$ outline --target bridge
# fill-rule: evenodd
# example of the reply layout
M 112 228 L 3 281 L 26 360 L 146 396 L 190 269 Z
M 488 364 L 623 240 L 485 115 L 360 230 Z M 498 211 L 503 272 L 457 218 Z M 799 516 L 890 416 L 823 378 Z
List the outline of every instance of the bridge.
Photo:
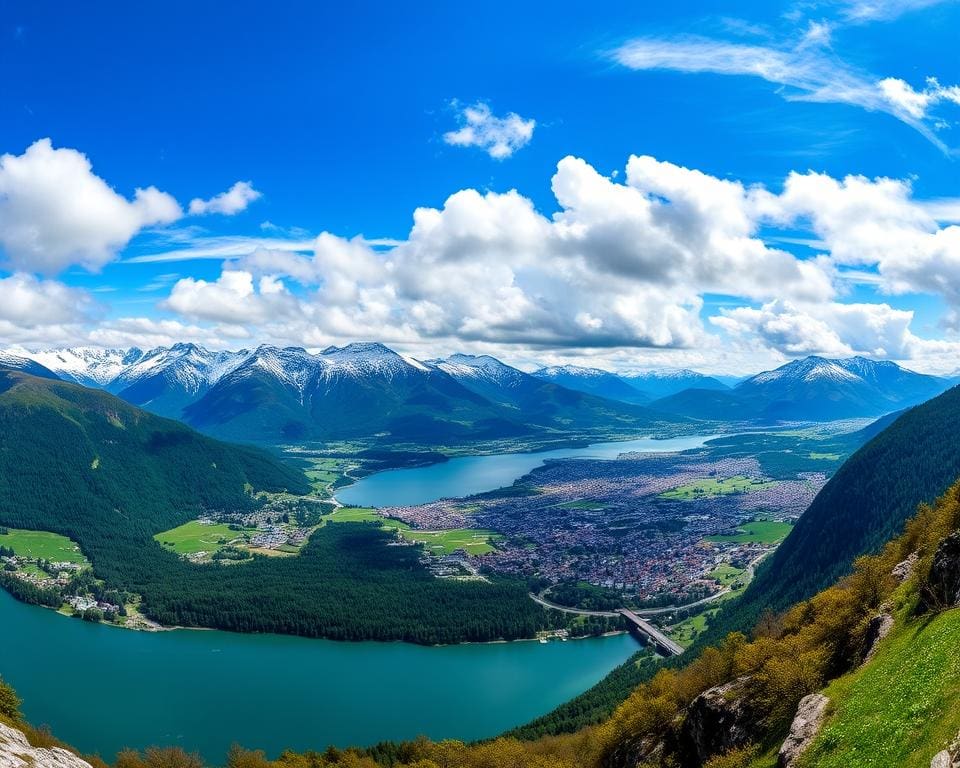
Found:
M 651 624 L 632 611 L 624 608 L 616 612 L 628 620 L 635 631 L 642 635 L 655 646 L 658 651 L 667 656 L 677 656 L 683 653 L 684 649 Z
M 648 641 L 652 643 L 659 652 L 667 656 L 676 656 L 682 654 L 684 649 L 635 612 L 624 608 L 613 611 L 606 611 L 579 609 L 562 606 L 551 602 L 540 595 L 529 593 L 530 598 L 544 607 L 567 613 L 599 617 L 610 617 L 623 616 L 630 624 L 632 630 L 641 635 Z M 655 609 L 651 613 L 660 613 L 665 609 Z M 676 610 L 675 606 L 667 610 Z

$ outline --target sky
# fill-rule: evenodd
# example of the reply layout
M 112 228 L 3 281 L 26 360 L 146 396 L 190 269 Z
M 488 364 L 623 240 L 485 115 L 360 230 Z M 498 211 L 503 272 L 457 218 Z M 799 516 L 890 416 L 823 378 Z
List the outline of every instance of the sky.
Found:
M 424 360 L 457 352 L 489 353 L 522 367 L 568 363 L 623 371 L 676 366 L 739 376 L 810 354 L 887 358 L 917 370 L 945 374 L 960 370 L 960 6 L 949 0 L 808 0 L 680 3 L 582 2 L 453 4 L 255 2 L 133 4 L 0 0 L 0 346 L 29 349 L 82 345 L 145 348 L 188 340 L 213 348 L 251 348 L 263 343 L 318 348 L 372 339 Z

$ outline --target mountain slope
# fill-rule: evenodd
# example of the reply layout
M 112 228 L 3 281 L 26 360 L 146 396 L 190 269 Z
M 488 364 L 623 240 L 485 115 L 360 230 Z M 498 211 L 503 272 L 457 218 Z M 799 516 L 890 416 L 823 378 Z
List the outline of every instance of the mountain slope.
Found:
M 126 369 L 142 358 L 143 353 L 139 348 L 123 349 L 103 349 L 92 347 L 75 347 L 60 349 L 50 349 L 33 352 L 23 351 L 23 355 L 39 363 L 55 373 L 64 380 L 91 387 L 105 387 Z
M 53 379 L 60 378 L 52 371 L 31 359 L 0 350 L 0 368 L 19 371 L 42 378 Z
M 600 397 L 629 403 L 640 404 L 648 403 L 651 399 L 649 395 L 628 383 L 615 374 L 599 369 L 567 365 L 541 368 L 533 373 L 533 376 L 569 389 Z
M 914 512 L 919 504 L 933 502 L 960 473 L 960 388 L 954 388 L 923 404 L 910 409 L 852 455 L 823 488 L 783 543 L 761 568 L 743 596 L 719 617 L 718 630 L 748 626 L 767 608 L 778 610 L 797 600 L 804 599 L 846 573 L 857 556 L 878 550 Z
M 224 375 L 240 364 L 247 355 L 245 350 L 238 352 L 212 352 L 193 344 L 176 344 L 169 348 L 157 348 L 142 355 L 108 383 L 106 388 L 123 399 L 157 414 L 174 418 L 180 418 L 185 407 L 198 399 Z

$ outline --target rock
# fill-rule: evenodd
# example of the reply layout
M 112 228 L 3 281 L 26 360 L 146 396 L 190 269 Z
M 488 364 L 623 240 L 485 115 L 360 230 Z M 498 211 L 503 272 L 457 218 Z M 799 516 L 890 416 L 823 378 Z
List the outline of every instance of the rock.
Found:
M 829 700 L 826 696 L 817 693 L 805 696 L 799 703 L 798 708 L 787 737 L 780 748 L 778 756 L 778 768 L 794 768 L 801 754 L 805 751 L 817 734 L 822 724 Z
M 906 581 L 913 573 L 919 557 L 918 553 L 913 552 L 906 560 L 902 561 L 895 566 L 891 572 L 892 577 L 899 583 Z
M 0 723 L 0 768 L 91 768 L 90 764 L 84 761 L 72 753 L 62 748 L 35 748 L 30 745 L 25 735 L 20 731 Z
M 931 768 L 952 768 L 953 764 L 952 758 L 949 751 L 944 750 L 935 755 L 930 764 Z
M 861 654 L 861 662 L 864 663 L 871 659 L 877 649 L 879 642 L 886 637 L 894 626 L 894 619 L 889 613 L 882 613 L 873 617 L 868 624 L 863 647 Z
M 740 678 L 734 681 L 714 687 L 700 694 L 689 706 L 682 729 L 682 749 L 696 759 L 697 764 L 702 764 L 712 757 L 749 744 L 757 736 L 758 720 L 750 705 L 744 690 L 748 678 Z
M 960 603 L 960 532 L 954 532 L 941 541 L 934 555 L 929 576 L 922 600 L 922 607 L 926 609 L 943 609 L 952 607 Z

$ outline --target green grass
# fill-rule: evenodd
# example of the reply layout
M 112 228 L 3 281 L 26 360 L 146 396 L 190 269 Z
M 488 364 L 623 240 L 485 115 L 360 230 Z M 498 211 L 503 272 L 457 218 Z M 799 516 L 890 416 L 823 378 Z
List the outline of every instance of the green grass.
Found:
M 722 586 L 730 586 L 744 575 L 745 570 L 727 563 L 720 565 L 708 574 L 711 578 L 716 579 Z
M 233 530 L 226 524 L 221 523 L 210 525 L 194 520 L 172 529 L 155 535 L 154 539 L 166 548 L 181 555 L 192 554 L 204 551 L 212 553 L 218 551 L 225 546 L 238 540 L 245 542 L 246 538 L 244 534 L 254 533 L 257 529 L 251 528 L 240 531 Z
M 739 476 L 728 478 L 721 479 L 713 478 L 703 478 L 661 493 L 659 497 L 667 499 L 687 501 L 702 498 L 713 498 L 718 496 L 762 490 L 777 485 L 777 480 L 763 480 Z
M 0 545 L 14 550 L 17 555 L 23 557 L 48 560 L 55 562 L 68 562 L 82 564 L 88 564 L 87 560 L 75 543 L 68 538 L 54 533 L 10 528 L 8 533 L 0 536 Z
M 926 621 L 916 621 L 892 633 L 870 663 L 851 674 L 833 682 L 824 692 L 833 701 L 834 713 L 804 758 L 802 765 L 808 768 L 858 768 L 870 766 L 896 766 L 900 768 L 927 768 L 932 757 L 952 740 L 960 729 L 960 610 L 953 610 Z
M 434 554 L 448 554 L 458 549 L 463 549 L 470 555 L 484 554 L 493 550 L 492 541 L 501 538 L 499 534 L 491 531 L 475 529 L 458 529 L 435 531 L 426 531 L 414 529 L 404 522 L 383 517 L 374 508 L 341 507 L 324 516 L 324 521 L 333 523 L 356 522 L 379 522 L 384 528 L 396 530 L 406 539 L 422 543 Z
M 789 533 L 792 528 L 792 524 L 778 521 L 753 521 L 739 526 L 740 533 L 732 535 L 720 535 L 708 537 L 705 540 L 716 543 L 752 543 L 773 544 L 782 541 Z

